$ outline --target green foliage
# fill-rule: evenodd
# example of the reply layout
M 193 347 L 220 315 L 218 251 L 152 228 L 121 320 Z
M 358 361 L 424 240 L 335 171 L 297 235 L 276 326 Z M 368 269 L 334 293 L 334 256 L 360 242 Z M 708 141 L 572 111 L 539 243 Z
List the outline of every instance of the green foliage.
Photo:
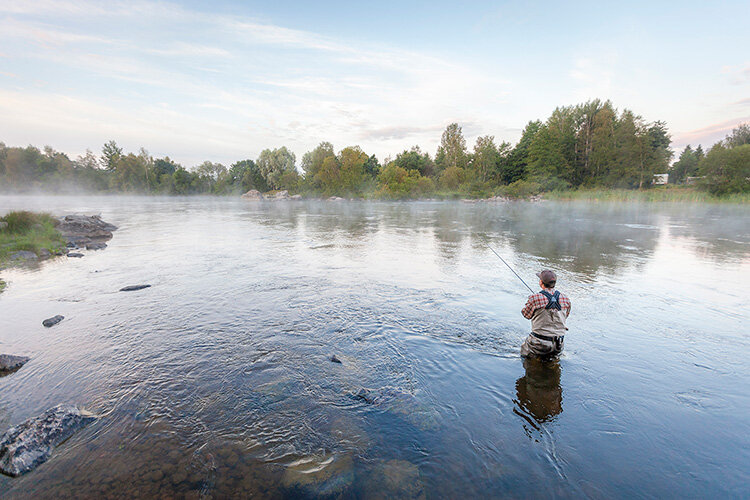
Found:
M 429 178 L 421 175 L 418 170 L 407 170 L 399 166 L 394 161 L 385 166 L 378 177 L 379 188 L 378 195 L 385 198 L 396 199 L 400 199 L 419 198 L 433 192 L 435 188 L 434 182 Z
M 417 171 L 421 175 L 431 177 L 435 175 L 436 169 L 435 163 L 431 159 L 428 153 L 422 153 L 421 149 L 417 146 L 413 146 L 410 150 L 406 150 L 396 156 L 396 157 L 393 161 L 396 165 L 408 171 Z
M 496 190 L 495 194 L 499 196 L 504 196 L 509 198 L 518 199 L 527 198 L 541 193 L 543 187 L 538 182 L 523 180 L 518 180 L 506 186 L 501 186 Z
M 0 232 L 0 266 L 6 261 L 12 253 L 21 250 L 32 251 L 38 255 L 43 248 L 52 253 L 63 251 L 66 242 L 55 228 L 59 222 L 49 214 L 24 211 L 11 212 L 0 218 L 0 221 L 6 222 L 8 226 Z
M 435 161 L 438 171 L 441 172 L 450 167 L 459 168 L 465 168 L 468 163 L 468 155 L 466 147 L 466 142 L 462 132 L 462 128 L 456 123 L 448 125 L 441 138 L 441 142 L 436 155 Z
M 528 121 L 517 144 L 497 143 L 492 135 L 478 137 L 470 153 L 460 125 L 452 122 L 444 131 L 434 160 L 417 146 L 403 151 L 382 166 L 374 155 L 368 155 L 358 146 L 346 147 L 336 154 L 332 143 L 324 142 L 302 156 L 302 176 L 295 166 L 295 155 L 285 147 L 263 150 L 256 161 L 248 159 L 235 162 L 229 167 L 208 161 L 192 168 L 185 168 L 167 157 L 154 159 L 143 148 L 137 153 L 127 153 L 114 141 L 104 143 L 100 157 L 89 151 L 74 161 L 49 147 L 9 147 L 0 142 L 0 190 L 16 191 L 43 189 L 61 192 L 71 189 L 142 193 L 235 195 L 254 189 L 264 192 L 282 189 L 314 196 L 325 196 L 411 198 L 425 194 L 433 195 L 437 186 L 442 197 L 483 197 L 495 192 L 524 193 L 559 191 L 567 189 L 652 189 L 654 174 L 669 172 L 671 184 L 685 183 L 688 177 L 704 177 L 699 185 L 711 193 L 727 196 L 748 191 L 746 146 L 750 145 L 750 124 L 740 125 L 705 156 L 701 147 L 685 149 L 670 170 L 671 140 L 664 122 L 648 122 L 628 109 L 618 111 L 611 102 L 596 99 L 574 106 L 557 107 L 545 121 Z
M 44 213 L 39 213 L 39 214 L 28 211 L 13 211 L 0 218 L 0 220 L 8 224 L 5 231 L 16 234 L 23 233 L 30 231 L 34 225 L 38 224 L 41 225 L 46 224 L 53 227 L 57 225 L 57 221 L 51 215 Z
M 750 143 L 730 148 L 725 146 L 726 142 L 717 144 L 708 152 L 702 165 L 702 170 L 704 174 L 703 185 L 711 194 L 720 196 L 729 194 L 746 192 L 750 191 Z
M 295 165 L 296 157 L 285 147 L 281 147 L 273 150 L 267 149 L 262 151 L 257 161 L 257 165 L 266 182 L 271 189 L 277 189 L 281 188 L 281 179 L 285 172 L 296 171 Z
M 465 169 L 456 166 L 452 166 L 445 169 L 440 176 L 439 183 L 441 188 L 455 191 L 464 182 L 466 175 Z
M 703 153 L 699 146 L 697 150 L 693 150 L 690 145 L 686 145 L 677 162 L 675 162 L 669 172 L 669 184 L 681 184 L 685 182 L 688 177 L 694 177 L 698 175 L 699 165 L 703 159 Z

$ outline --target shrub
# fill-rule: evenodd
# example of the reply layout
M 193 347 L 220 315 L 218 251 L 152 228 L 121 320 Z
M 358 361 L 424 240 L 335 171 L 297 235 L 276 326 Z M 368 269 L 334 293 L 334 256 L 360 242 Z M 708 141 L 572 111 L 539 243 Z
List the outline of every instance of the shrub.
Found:
M 6 231 L 12 233 L 25 233 L 31 230 L 35 224 L 48 224 L 54 226 L 59 222 L 49 214 L 38 214 L 27 211 L 15 211 L 7 214 L 0 219 L 8 224 Z
M 512 198 L 527 198 L 540 193 L 542 189 L 541 185 L 537 182 L 524 180 L 518 180 L 506 186 L 502 186 L 497 189 L 496 194 Z

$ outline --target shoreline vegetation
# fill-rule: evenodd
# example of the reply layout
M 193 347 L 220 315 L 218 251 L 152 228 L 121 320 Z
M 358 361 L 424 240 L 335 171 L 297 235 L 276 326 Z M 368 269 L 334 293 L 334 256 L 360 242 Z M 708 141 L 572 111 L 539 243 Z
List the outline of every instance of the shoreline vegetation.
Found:
M 63 255 L 67 253 L 66 241 L 62 234 L 56 229 L 60 221 L 48 213 L 35 213 L 27 211 L 13 211 L 0 218 L 0 269 L 15 262 L 24 262 L 30 259 L 39 259 L 48 258 L 55 255 Z M 0 292 L 5 288 L 5 284 L 0 279 Z M 30 254 L 35 254 L 32 258 Z
M 662 201 L 747 203 L 750 192 L 750 124 L 741 124 L 725 138 L 704 151 L 702 146 L 686 146 L 674 163 L 669 132 L 664 121 L 648 122 L 628 109 L 617 110 L 610 101 L 593 100 L 578 105 L 558 107 L 546 120 L 529 121 L 517 143 L 497 142 L 492 135 L 479 136 L 471 149 L 459 124 L 451 123 L 443 132 L 434 157 L 416 146 L 381 160 L 354 145 L 336 151 L 330 142 L 323 142 L 297 160 L 297 156 L 284 146 L 263 150 L 256 159 L 242 159 L 228 166 L 208 161 L 188 169 L 167 157 L 155 158 L 142 148 L 136 153 L 127 153 L 113 140 L 105 143 L 99 156 L 90 151 L 74 160 L 50 147 L 12 147 L 0 142 L 0 192 L 109 193 L 176 195 L 208 194 L 238 196 L 253 190 L 263 193 L 283 191 L 305 198 L 410 199 L 483 199 L 492 198 L 527 199 L 540 196 L 550 199 L 577 199 L 623 201 Z

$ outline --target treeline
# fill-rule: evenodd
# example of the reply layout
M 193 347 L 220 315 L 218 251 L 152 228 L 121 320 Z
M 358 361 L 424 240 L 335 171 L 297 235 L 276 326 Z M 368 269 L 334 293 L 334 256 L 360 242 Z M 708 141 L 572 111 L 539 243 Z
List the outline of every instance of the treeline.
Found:
M 143 148 L 137 153 L 126 153 L 113 140 L 104 145 L 99 156 L 90 151 L 74 160 L 50 147 L 8 147 L 0 142 L 0 191 L 10 191 L 83 189 L 88 191 L 174 194 L 238 194 L 253 189 L 261 191 L 282 190 L 313 196 L 331 196 L 401 198 L 504 195 L 525 196 L 544 191 L 578 188 L 646 188 L 652 185 L 655 174 L 668 172 L 672 154 L 670 147 L 671 139 L 663 122 L 648 123 L 629 110 L 617 111 L 609 101 L 594 100 L 580 105 L 557 108 L 546 121 L 532 121 L 527 124 L 518 143 L 498 142 L 490 135 L 479 137 L 470 150 L 459 124 L 453 123 L 446 128 L 434 157 L 415 146 L 381 162 L 355 145 L 337 151 L 326 141 L 303 155 L 299 164 L 294 154 L 285 147 L 263 150 L 257 159 L 243 159 L 228 166 L 208 161 L 189 169 L 167 158 L 154 158 Z M 699 184 L 719 194 L 748 189 L 748 127 L 743 125 L 724 141 L 712 147 L 707 155 L 687 147 L 671 171 L 679 184 L 689 177 L 703 176 Z
M 724 140 L 717 143 L 705 154 L 700 144 L 694 149 L 689 145 L 685 147 L 670 171 L 669 183 L 677 184 L 696 184 L 705 188 L 713 194 L 719 196 L 733 193 L 750 192 L 750 124 L 742 124 L 733 130 Z

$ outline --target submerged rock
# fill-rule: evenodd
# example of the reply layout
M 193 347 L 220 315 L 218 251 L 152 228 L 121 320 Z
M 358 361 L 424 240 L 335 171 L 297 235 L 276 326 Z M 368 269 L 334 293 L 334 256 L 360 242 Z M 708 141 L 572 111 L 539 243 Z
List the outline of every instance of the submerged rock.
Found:
M 260 201 L 264 199 L 263 195 L 257 190 L 252 189 L 254 190 L 250 190 L 242 195 L 241 198 L 252 201 Z
M 105 242 L 113 237 L 112 233 L 117 227 L 101 220 L 100 216 L 96 215 L 92 216 L 78 215 L 66 215 L 60 219 L 57 229 L 66 239 L 68 243 L 77 246 L 85 246 L 93 242 Z
M 68 257 L 77 258 L 82 258 L 84 255 L 81 253 L 73 252 L 71 252 L 67 254 Z
M 331 362 L 340 364 L 342 363 L 340 359 L 334 354 L 329 359 Z
M 60 315 L 56 315 L 56 316 L 46 319 L 42 322 L 43 326 L 48 327 L 48 328 L 53 326 L 57 324 L 63 320 L 64 316 Z
M 370 405 L 378 406 L 384 410 L 397 415 L 403 418 L 413 425 L 422 430 L 436 430 L 439 426 L 439 417 L 437 411 L 421 402 L 413 395 L 392 387 L 385 387 L 376 389 L 361 388 L 358 392 L 348 394 L 354 399 L 365 402 Z
M 134 285 L 126 286 L 120 289 L 121 292 L 128 291 L 135 291 L 147 288 L 152 286 L 149 284 L 141 284 L 137 285 Z
M 301 458 L 288 465 L 282 479 L 283 486 L 292 490 L 295 496 L 315 497 L 326 496 L 337 496 L 342 494 L 346 489 L 350 487 L 354 480 L 353 459 L 348 455 L 338 456 L 331 454 L 326 454 L 321 456 L 313 456 Z
M 13 477 L 21 475 L 33 469 L 47 460 L 56 446 L 68 439 L 76 431 L 97 418 L 73 405 L 60 405 L 46 411 L 40 416 L 31 418 L 22 423 L 7 430 L 0 438 L 0 471 Z
M 12 355 L 6 354 L 0 354 L 0 374 L 11 372 L 15 371 L 19 369 L 26 363 L 31 359 L 29 357 Z
M 391 460 L 384 463 L 378 464 L 366 482 L 366 489 L 365 498 L 380 499 L 422 499 L 426 498 L 423 484 L 421 480 L 418 465 L 402 460 Z

